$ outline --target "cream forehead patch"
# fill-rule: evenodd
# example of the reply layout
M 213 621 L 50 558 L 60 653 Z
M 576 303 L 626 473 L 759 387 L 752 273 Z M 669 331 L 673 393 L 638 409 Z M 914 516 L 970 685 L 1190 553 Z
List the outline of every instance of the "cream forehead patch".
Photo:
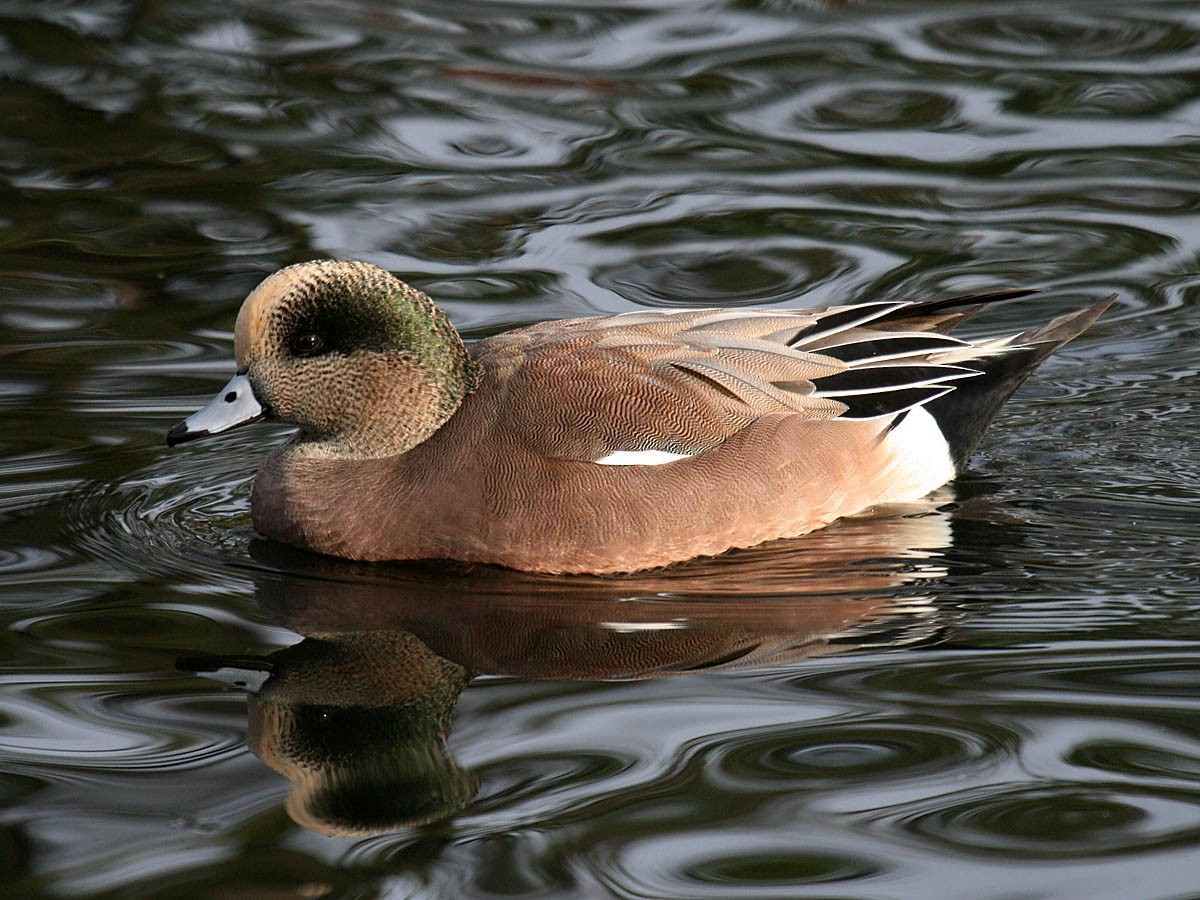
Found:
M 263 338 L 272 308 L 299 282 L 298 274 L 290 266 L 267 277 L 247 296 L 238 313 L 234 331 L 236 364 L 240 370 L 248 365 L 252 350 Z

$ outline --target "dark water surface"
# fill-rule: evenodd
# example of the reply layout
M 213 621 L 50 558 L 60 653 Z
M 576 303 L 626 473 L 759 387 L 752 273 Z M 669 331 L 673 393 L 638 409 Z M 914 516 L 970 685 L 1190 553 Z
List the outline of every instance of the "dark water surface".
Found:
M 1196 410 L 1200 291 L 1200 10 L 1193 1 L 707 3 L 35 2 L 0 4 L 0 896 L 27 898 L 580 898 L 1180 898 L 1200 896 L 1200 415 Z M 264 450 L 284 434 L 266 426 L 168 452 L 164 430 L 222 385 L 230 370 L 232 320 L 243 295 L 276 266 L 321 255 L 367 258 L 428 289 L 471 337 L 552 317 L 684 305 L 811 305 L 932 295 L 998 285 L 1040 285 L 1045 294 L 992 312 L 982 327 L 1014 330 L 1117 290 L 1121 301 L 1091 333 L 1054 357 L 1002 413 L 969 474 L 928 502 L 784 544 L 631 579 L 557 579 L 437 566 L 371 568 L 314 559 L 253 537 L 247 487 Z

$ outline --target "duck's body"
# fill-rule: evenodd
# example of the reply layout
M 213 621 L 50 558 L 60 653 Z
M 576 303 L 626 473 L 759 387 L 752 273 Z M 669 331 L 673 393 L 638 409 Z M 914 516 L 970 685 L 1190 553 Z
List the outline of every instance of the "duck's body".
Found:
M 971 344 L 944 334 L 979 304 L 1023 291 L 914 304 L 885 302 L 821 310 L 648 312 L 546 323 L 488 338 L 466 349 L 429 299 L 367 264 L 324 262 L 292 267 L 269 278 L 245 303 L 237 327 L 239 374 L 219 400 L 171 433 L 177 442 L 266 414 L 302 425 L 298 438 L 269 455 L 254 485 L 254 526 L 267 537 L 327 554 L 362 560 L 446 558 L 548 572 L 627 572 L 807 532 L 877 504 L 919 498 L 953 478 L 1000 404 L 1050 351 L 1088 327 L 1108 302 L 1007 339 Z M 391 330 L 372 320 L 401 308 L 405 319 Z
M 268 537 L 338 557 L 367 560 L 447 558 L 549 572 L 626 572 L 656 566 L 807 532 L 876 503 L 921 497 L 950 478 L 935 460 L 932 476 L 914 486 L 911 472 L 898 461 L 878 422 L 844 422 L 834 430 L 785 412 L 762 416 L 713 449 L 694 457 L 660 465 L 609 465 L 547 456 L 534 444 L 509 431 L 497 403 L 502 392 L 486 375 L 479 390 L 465 399 L 457 414 L 431 437 L 399 458 L 343 460 L 307 456 L 299 445 L 288 445 L 269 455 L 254 485 L 253 504 L 255 528 Z

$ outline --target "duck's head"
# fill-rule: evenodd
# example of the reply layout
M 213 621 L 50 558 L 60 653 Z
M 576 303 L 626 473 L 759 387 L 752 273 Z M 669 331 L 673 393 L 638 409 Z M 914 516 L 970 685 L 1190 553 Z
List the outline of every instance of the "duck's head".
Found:
M 378 267 L 364 262 L 324 260 L 292 265 L 268 277 L 244 300 L 235 325 L 236 374 L 209 404 L 170 430 L 167 440 L 170 446 L 265 418 L 300 426 L 299 441 L 315 453 L 346 458 L 378 458 L 403 453 L 420 443 L 445 423 L 477 382 L 478 371 L 452 324 L 427 296 Z

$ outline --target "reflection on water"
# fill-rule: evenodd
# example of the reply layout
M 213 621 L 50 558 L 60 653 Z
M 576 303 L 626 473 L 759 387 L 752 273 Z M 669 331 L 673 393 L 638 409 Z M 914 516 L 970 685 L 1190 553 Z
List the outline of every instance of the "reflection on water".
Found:
M 250 689 L 248 741 L 255 754 L 293 783 L 286 807 L 295 822 L 323 833 L 342 836 L 385 833 L 453 816 L 472 800 L 478 783 L 454 761 L 445 744 L 455 704 L 470 679 L 483 674 L 574 681 L 657 677 L 740 667 L 776 667 L 838 650 L 916 642 L 937 633 L 936 614 L 928 595 L 895 590 L 945 573 L 934 561 L 952 540 L 947 490 L 940 496 L 889 510 L 890 515 L 845 520 L 810 541 L 790 541 L 647 574 L 589 578 L 552 577 L 486 567 L 436 568 L 362 565 L 303 553 L 265 541 L 251 547 L 260 566 L 254 573 L 257 602 L 273 618 L 305 639 L 264 657 L 192 657 L 179 660 L 181 669 L 210 674 Z
M 475 795 L 475 780 L 457 766 L 444 744 L 455 704 L 468 679 L 464 668 L 435 655 L 413 635 L 403 632 L 354 632 L 323 638 L 310 638 L 261 660 L 253 670 L 270 674 L 250 700 L 248 740 L 255 754 L 293 782 L 286 809 L 296 822 L 323 833 L 344 836 L 392 831 L 448 817 L 459 811 Z
M 461 566 L 366 565 L 309 555 L 262 540 L 250 548 L 260 565 L 253 573 L 259 606 L 287 628 L 302 634 L 323 634 L 368 628 L 412 630 L 435 650 L 473 671 L 538 678 L 633 678 L 711 666 L 717 661 L 761 664 L 787 652 L 901 613 L 919 616 L 930 605 L 920 586 L 946 573 L 940 559 L 952 538 L 951 491 L 947 489 L 926 500 L 888 508 L 888 514 L 844 519 L 810 539 L 780 541 L 727 555 L 624 576 L 549 576 L 497 568 Z
M 1190 897 L 1200 862 L 1197 712 L 1200 459 L 1195 450 L 1200 233 L 1199 14 L 1191 1 L 1058 0 L 1002 6 L 969 0 L 760 4 L 375 2 L 0 2 L 0 895 L 22 897 L 724 897 Z M 844 521 L 819 535 L 628 579 L 540 579 L 487 569 L 351 567 L 280 551 L 252 536 L 247 483 L 278 432 L 265 428 L 168 456 L 160 435 L 225 380 L 237 304 L 269 270 L 318 255 L 367 258 L 431 292 L 471 338 L 543 319 L 653 307 L 828 304 L 1030 285 L 1042 295 L 990 311 L 980 330 L 1008 332 L 1118 290 L 1120 303 L 1095 329 L 1054 357 L 1005 409 L 954 495 L 887 518 Z M 248 752 L 246 692 L 174 668 L 180 656 L 249 665 L 261 681 L 250 744 L 299 788 Z M 363 785 L 415 780 L 428 789 L 363 799 Z M 295 825 L 294 818 L 344 833 L 371 812 L 375 834 L 335 837 Z M 334 761 L 371 758 L 342 778 Z

